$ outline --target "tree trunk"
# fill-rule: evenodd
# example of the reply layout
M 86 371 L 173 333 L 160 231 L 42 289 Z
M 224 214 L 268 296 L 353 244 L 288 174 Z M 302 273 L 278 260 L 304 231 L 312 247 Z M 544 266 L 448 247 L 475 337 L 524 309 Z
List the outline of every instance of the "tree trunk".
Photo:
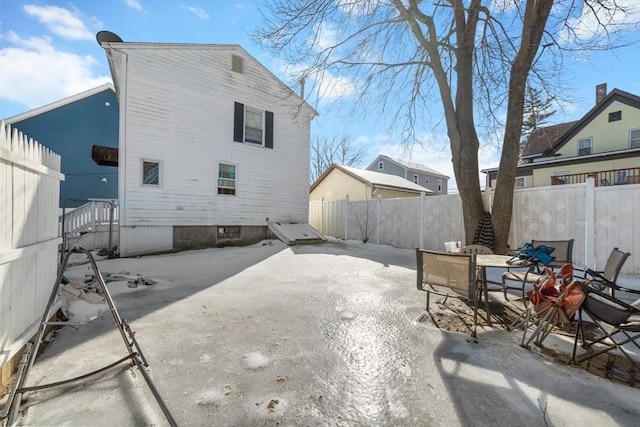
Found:
M 520 141 L 522 133 L 524 102 L 526 83 L 534 58 L 539 48 L 539 44 L 554 0 L 527 0 L 522 30 L 521 45 L 512 66 L 510 74 L 507 114 L 503 146 L 492 209 L 492 223 L 494 230 L 495 245 L 494 252 L 499 253 L 505 253 L 507 249 L 509 232 L 513 208 L 513 200 L 515 177 L 519 155 Z M 516 246 L 522 242 L 514 242 Z
M 465 244 L 471 243 L 484 212 L 482 197 L 478 176 L 478 156 L 479 142 L 474 123 L 473 80 L 473 70 L 476 32 L 480 5 L 480 0 L 472 0 L 467 10 L 461 0 L 454 0 L 453 5 L 458 45 L 455 52 L 456 64 L 456 89 L 455 112 L 457 117 L 458 133 L 460 140 L 455 144 L 451 143 L 454 170 L 460 196 L 462 201 L 465 235 Z

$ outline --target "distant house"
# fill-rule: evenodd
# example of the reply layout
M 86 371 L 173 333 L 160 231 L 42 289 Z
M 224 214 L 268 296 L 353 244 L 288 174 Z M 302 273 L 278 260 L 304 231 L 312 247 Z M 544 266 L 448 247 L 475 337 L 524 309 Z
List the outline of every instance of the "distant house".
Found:
M 271 222 L 308 223 L 308 194 L 310 122 L 318 113 L 238 45 L 129 43 L 110 33 L 109 39 L 100 41 L 106 53 L 120 105 L 119 173 L 120 231 L 120 255 L 124 256 L 189 248 L 251 243 L 265 238 Z
M 421 164 L 394 159 L 384 155 L 378 155 L 366 169 L 372 171 L 399 176 L 412 182 L 428 189 L 437 194 L 447 194 L 448 181 L 449 177 L 435 170 Z
M 105 84 L 100 86 L 24 113 L 5 119 L 5 123 L 38 141 L 44 146 L 59 154 L 62 162 L 61 172 L 66 176 L 60 187 L 60 206 L 76 207 L 84 203 L 89 199 L 118 199 L 118 176 L 117 169 L 111 166 L 99 165 L 92 158 L 93 146 L 107 147 L 111 149 L 117 149 L 119 128 L 118 121 L 119 109 L 113 84 Z
M 315 201 L 319 200 L 330 201 L 343 200 L 348 196 L 351 201 L 369 200 L 376 198 L 384 198 L 416 197 L 423 193 L 430 195 L 434 192 L 397 176 L 351 167 L 333 164 L 310 186 L 309 201 Z
M 578 121 L 564 123 L 537 129 L 530 136 L 522 151 L 521 163 L 517 168 L 515 187 L 531 187 L 577 183 L 585 182 L 586 178 L 594 177 L 596 185 L 614 185 L 640 183 L 640 97 L 636 95 L 616 89 L 606 95 L 606 85 L 598 85 L 596 105 Z M 495 186 L 498 172 L 497 167 L 481 171 L 487 174 L 487 186 Z

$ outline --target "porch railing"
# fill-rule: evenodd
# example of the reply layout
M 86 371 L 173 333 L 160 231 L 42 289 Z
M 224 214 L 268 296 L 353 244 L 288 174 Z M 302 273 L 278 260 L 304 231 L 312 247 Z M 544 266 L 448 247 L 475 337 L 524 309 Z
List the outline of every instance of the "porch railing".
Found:
M 619 185 L 632 184 L 640 184 L 640 167 L 635 168 L 630 168 L 591 172 L 572 174 L 551 176 L 551 185 L 558 185 L 584 183 L 588 177 L 593 177 L 597 186 Z

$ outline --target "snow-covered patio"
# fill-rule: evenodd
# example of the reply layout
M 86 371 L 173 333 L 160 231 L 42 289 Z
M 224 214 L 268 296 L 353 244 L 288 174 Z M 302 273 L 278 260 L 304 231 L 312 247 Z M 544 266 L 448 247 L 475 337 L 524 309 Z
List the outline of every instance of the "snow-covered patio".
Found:
M 327 244 L 288 247 L 278 241 L 267 241 L 253 246 L 192 251 L 168 255 L 100 261 L 102 274 L 124 272 L 153 279 L 157 285 L 129 287 L 126 280 L 108 283 L 120 315 L 130 323 L 150 365 L 149 370 L 155 384 L 179 425 L 220 426 L 276 425 L 281 426 L 440 426 L 463 425 L 490 426 L 591 426 L 636 426 L 640 417 L 640 390 L 555 361 L 520 347 L 521 331 L 508 332 L 501 328 L 480 328 L 478 344 L 463 334 L 438 329 L 430 322 L 415 322 L 424 309 L 425 294 L 416 290 L 415 251 L 335 239 Z M 64 425 L 121 426 L 166 425 L 165 418 L 138 371 L 122 365 L 97 378 L 63 387 L 27 394 L 26 411 L 19 421 L 23 425 Z M 28 386 L 74 377 L 126 356 L 126 347 L 108 314 L 76 330 L 70 327 L 61 328 L 30 371 Z M 81 279 L 93 272 L 86 265 L 72 268 L 66 277 Z M 554 338 L 552 345 L 570 352 L 572 339 Z

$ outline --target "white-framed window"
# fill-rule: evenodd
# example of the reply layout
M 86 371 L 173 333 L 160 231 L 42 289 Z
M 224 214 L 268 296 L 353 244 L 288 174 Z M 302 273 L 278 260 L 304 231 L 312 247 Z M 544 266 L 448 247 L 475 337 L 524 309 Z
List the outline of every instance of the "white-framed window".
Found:
M 419 176 L 415 174 L 413 176 L 413 182 L 416 184 L 420 183 L 419 182 Z
M 244 141 L 246 142 L 263 145 L 263 129 L 264 125 L 263 120 L 263 113 L 264 112 L 249 108 L 245 108 L 245 112 L 244 135 Z
M 640 128 L 636 128 L 638 129 L 631 129 L 629 132 L 629 147 L 632 148 L 640 148 Z
M 255 108 L 247 107 L 241 103 L 235 102 L 234 111 L 234 132 L 233 139 L 237 142 L 244 142 L 259 145 L 273 149 L 273 140 L 274 118 L 273 112 L 261 110 Z
M 590 137 L 588 138 L 582 138 L 578 140 L 578 156 L 590 155 L 592 152 L 592 138 Z
M 385 162 L 381 161 L 379 162 L 378 163 L 378 169 L 379 171 L 384 170 L 384 163 Z
M 437 179 L 437 190 L 438 192 L 442 192 L 443 187 L 443 183 L 442 179 Z
M 236 195 L 236 183 L 237 181 L 236 166 L 231 164 L 219 163 L 218 168 L 217 193 L 223 195 Z
M 526 176 L 517 176 L 519 177 L 515 177 L 515 182 L 514 184 L 515 188 L 521 188 L 526 187 Z
M 160 162 L 156 160 L 141 159 L 142 167 L 142 175 L 141 180 L 143 186 L 160 186 Z

